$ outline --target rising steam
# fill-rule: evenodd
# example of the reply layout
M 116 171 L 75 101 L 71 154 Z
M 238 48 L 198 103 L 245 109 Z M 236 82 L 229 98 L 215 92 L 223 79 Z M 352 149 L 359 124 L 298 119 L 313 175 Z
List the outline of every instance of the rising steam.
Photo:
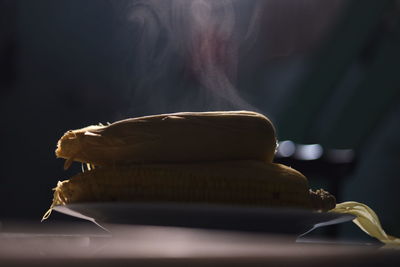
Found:
M 235 0 L 150 0 L 136 1 L 132 0 L 124 4 L 125 19 L 129 22 L 134 37 L 130 47 L 132 66 L 132 82 L 133 98 L 138 99 L 153 110 L 160 111 L 171 111 L 171 105 L 176 109 L 255 109 L 240 96 L 235 86 L 236 82 L 239 58 L 239 52 L 249 46 L 256 38 L 259 15 L 257 5 L 252 5 L 251 13 L 245 24 L 239 22 L 238 8 Z

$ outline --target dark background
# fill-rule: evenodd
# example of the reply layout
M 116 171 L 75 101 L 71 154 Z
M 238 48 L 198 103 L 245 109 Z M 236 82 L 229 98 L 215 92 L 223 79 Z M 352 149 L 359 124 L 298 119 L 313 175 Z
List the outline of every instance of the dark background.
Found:
M 322 187 L 336 193 L 339 201 L 355 200 L 370 205 L 380 216 L 384 227 L 389 233 L 400 235 L 399 185 L 400 137 L 400 1 L 342 0 L 329 1 L 307 0 L 238 0 L 216 1 L 199 0 L 119 1 L 60 0 L 12 1 L 0 0 L 0 104 L 1 124 L 0 137 L 1 159 L 0 192 L 0 219 L 39 220 L 50 204 L 52 186 L 80 170 L 78 164 L 68 171 L 62 171 L 63 161 L 55 158 L 54 152 L 57 141 L 66 130 L 79 128 L 91 124 L 110 122 L 129 117 L 167 112 L 246 109 L 258 111 L 270 117 L 276 125 L 279 140 L 290 140 L 300 144 L 320 144 L 326 153 L 332 149 L 349 149 L 355 154 L 350 161 L 335 163 L 324 157 L 308 162 L 293 158 L 278 159 L 299 168 L 307 174 L 313 187 Z M 340 232 L 347 236 L 362 236 L 358 229 L 345 225 Z

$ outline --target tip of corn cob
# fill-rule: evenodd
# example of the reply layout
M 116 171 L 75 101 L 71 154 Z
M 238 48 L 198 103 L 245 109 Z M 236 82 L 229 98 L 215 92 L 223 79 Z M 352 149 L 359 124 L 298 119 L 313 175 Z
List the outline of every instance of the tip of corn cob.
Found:
M 311 206 L 312 206 L 314 210 L 319 211 L 328 211 L 336 207 L 336 200 L 335 196 L 334 196 L 328 192 L 322 189 L 319 189 L 314 191 L 310 189 L 309 191 L 310 197 Z
M 65 183 L 68 181 L 58 181 L 57 185 L 54 189 L 53 187 L 54 194 L 53 192 L 53 199 L 52 203 L 50 207 L 43 216 L 41 220 L 41 222 L 49 218 L 54 207 L 58 205 L 65 205 L 66 203 L 65 199 L 62 195 L 62 187 L 63 183 Z
M 79 159 L 79 155 L 82 154 L 83 144 L 85 143 L 84 136 L 89 135 L 93 132 L 101 129 L 105 127 L 100 125 L 94 125 L 86 127 L 76 130 L 69 130 L 58 140 L 57 145 L 55 152 L 57 158 L 62 158 L 66 159 L 65 166 L 64 164 L 64 169 L 68 169 L 73 161 L 83 161 Z

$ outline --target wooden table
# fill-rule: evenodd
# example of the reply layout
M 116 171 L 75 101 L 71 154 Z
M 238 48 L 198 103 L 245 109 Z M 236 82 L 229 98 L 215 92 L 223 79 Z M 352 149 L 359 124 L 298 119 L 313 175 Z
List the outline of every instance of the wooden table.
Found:
M 3 228 L 0 234 L 0 266 L 52 266 L 52 267 L 81 265 L 90 266 L 214 266 L 333 266 L 400 266 L 400 249 L 372 245 L 306 240 L 296 242 L 294 236 L 281 236 L 251 233 L 168 227 L 136 226 L 118 225 L 113 226 L 113 235 L 86 224 L 69 223 L 37 226 L 29 223 L 12 223 L 7 226 L 3 224 Z

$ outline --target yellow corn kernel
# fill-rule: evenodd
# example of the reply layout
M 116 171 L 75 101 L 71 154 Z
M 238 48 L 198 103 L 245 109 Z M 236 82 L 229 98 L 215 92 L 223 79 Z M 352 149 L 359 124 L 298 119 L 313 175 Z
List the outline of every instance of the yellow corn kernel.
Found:
M 306 178 L 298 172 L 288 167 L 278 164 L 249 161 L 234 161 L 230 162 L 187 164 L 149 164 L 135 165 L 115 168 L 111 167 L 98 168 L 78 174 L 70 179 L 59 183 L 55 189 L 52 207 L 56 205 L 64 205 L 72 203 L 97 202 L 169 202 L 192 203 L 204 203 L 259 206 L 277 206 L 310 208 L 310 203 L 308 191 L 308 184 Z
M 276 147 L 276 139 L 274 127 L 268 118 L 258 113 L 245 111 L 233 111 L 229 112 L 190 112 L 156 115 L 129 119 L 116 122 L 106 126 L 102 125 L 89 126 L 81 129 L 66 132 L 59 141 L 56 153 L 57 157 L 66 159 L 65 168 L 69 167 L 73 161 L 88 163 L 98 166 L 106 166 L 125 165 L 135 163 L 177 163 L 211 161 L 242 160 L 257 160 L 265 162 L 272 162 Z

